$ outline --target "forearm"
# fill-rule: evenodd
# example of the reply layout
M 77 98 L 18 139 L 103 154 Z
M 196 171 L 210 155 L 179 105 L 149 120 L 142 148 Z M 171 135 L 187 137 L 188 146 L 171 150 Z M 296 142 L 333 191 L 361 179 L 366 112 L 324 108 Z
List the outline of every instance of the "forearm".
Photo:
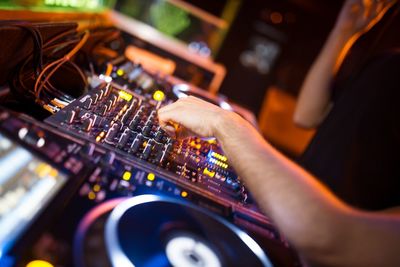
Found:
M 270 145 L 246 122 L 235 116 L 235 118 L 230 118 L 217 129 L 216 135 L 231 163 L 239 174 L 243 178 L 246 185 L 264 211 L 272 217 L 277 224 L 293 243 L 303 246 L 308 246 L 309 241 L 313 242 L 327 231 L 325 229 L 317 229 L 310 235 L 309 231 L 304 231 L 304 225 L 310 225 L 316 217 L 328 219 L 336 215 L 338 209 L 345 210 L 345 206 L 338 201 L 319 183 L 303 170 L 282 155 Z M 303 235 L 307 232 L 307 236 Z
M 335 266 L 367 266 L 374 260 L 379 262 L 387 251 L 379 250 L 379 246 L 384 246 L 385 242 L 392 242 L 396 247 L 396 237 L 400 238 L 400 229 L 394 231 L 395 225 L 399 226 L 399 221 L 395 222 L 354 210 L 339 200 L 329 191 L 309 174 L 286 158 L 264 141 L 262 137 L 245 122 L 236 117 L 221 124 L 216 131 L 216 135 L 231 163 L 242 178 L 261 208 L 271 217 L 279 228 L 289 240 L 307 258 L 312 261 Z M 364 259 L 356 258 L 350 253 L 367 254 Z M 397 254 L 392 249 L 392 256 Z
M 328 111 L 329 111 L 331 99 L 331 86 L 333 78 L 342 64 L 344 59 L 357 37 L 350 34 L 336 26 L 331 33 L 321 52 L 309 71 L 301 88 L 300 91 L 294 116 L 295 123 L 303 127 L 308 128 L 316 127 L 323 119 Z
M 312 176 L 290 161 L 269 145 L 251 125 L 237 114 L 223 110 L 216 106 L 194 97 L 183 98 L 168 106 L 161 108 L 158 112 L 160 123 L 165 129 L 169 122 L 179 123 L 184 132 L 206 137 L 215 136 L 221 144 L 229 160 L 254 196 L 260 207 L 272 218 L 283 233 L 308 260 L 327 266 L 369 266 L 373 263 L 381 263 L 372 266 L 399 266 L 400 256 L 396 249 L 400 240 L 400 220 L 380 214 L 371 214 L 357 211 L 344 204 L 333 195 Z M 379 249 L 387 246 L 391 249 Z

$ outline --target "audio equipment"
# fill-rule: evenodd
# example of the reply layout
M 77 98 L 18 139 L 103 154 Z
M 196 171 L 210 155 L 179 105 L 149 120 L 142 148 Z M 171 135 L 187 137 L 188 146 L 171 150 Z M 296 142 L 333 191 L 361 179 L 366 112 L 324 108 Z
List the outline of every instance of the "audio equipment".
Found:
M 28 116 L 0 109 L 0 207 L 0 266 L 125 266 L 300 266 L 299 258 L 270 220 L 262 214 L 241 180 L 235 172 L 217 140 L 195 137 L 179 140 L 167 135 L 159 126 L 156 112 L 159 108 L 176 100 L 181 93 L 190 94 L 190 86 L 176 84 L 143 69 L 140 65 L 127 61 L 109 63 L 103 75 L 91 77 L 89 91 L 41 123 Z

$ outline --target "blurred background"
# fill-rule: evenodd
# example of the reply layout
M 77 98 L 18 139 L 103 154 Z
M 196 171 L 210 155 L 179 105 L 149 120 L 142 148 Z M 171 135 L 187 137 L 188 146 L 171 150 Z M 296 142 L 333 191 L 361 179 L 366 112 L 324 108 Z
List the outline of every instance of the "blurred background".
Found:
M 2 0 L 0 6 L 3 19 L 16 19 L 29 17 L 33 20 L 87 20 L 86 23 L 100 23 L 111 24 L 124 31 L 124 38 L 129 45 L 125 55 L 133 60 L 140 59 L 152 68 L 177 77 L 200 88 L 221 96 L 251 111 L 258 120 L 259 127 L 265 137 L 289 155 L 295 156 L 301 153 L 314 132 L 300 129 L 293 125 L 291 118 L 297 94 L 307 72 L 322 46 L 334 23 L 343 1 L 287 0 L 161 0 Z M 382 29 L 378 26 L 362 38 L 353 49 L 340 75 L 344 76 L 373 54 L 378 53 L 399 43 L 399 16 L 382 35 L 379 47 L 374 47 L 374 38 Z

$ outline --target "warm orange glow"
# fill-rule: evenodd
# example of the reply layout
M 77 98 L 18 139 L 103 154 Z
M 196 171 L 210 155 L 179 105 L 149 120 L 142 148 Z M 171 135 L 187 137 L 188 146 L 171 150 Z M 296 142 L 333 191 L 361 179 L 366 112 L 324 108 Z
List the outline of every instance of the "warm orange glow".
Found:
M 283 19 L 283 17 L 281 13 L 277 12 L 272 12 L 274 13 L 271 13 L 270 17 L 271 21 L 275 24 L 279 24 L 282 23 Z
M 125 52 L 126 57 L 130 60 L 134 62 L 138 62 L 142 64 L 145 69 L 156 71 L 166 74 L 171 75 L 174 71 L 176 67 L 175 62 L 169 59 L 161 57 L 148 51 L 139 48 L 134 46 L 128 46 Z

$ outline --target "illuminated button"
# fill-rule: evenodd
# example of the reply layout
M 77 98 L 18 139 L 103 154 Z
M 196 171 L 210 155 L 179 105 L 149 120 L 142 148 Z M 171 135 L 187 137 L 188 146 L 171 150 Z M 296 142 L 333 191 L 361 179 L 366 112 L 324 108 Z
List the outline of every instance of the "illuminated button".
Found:
M 119 97 L 122 99 L 127 100 L 125 101 L 130 101 L 133 97 L 132 95 L 124 91 L 120 91 L 119 93 Z
M 123 69 L 118 69 L 116 73 L 117 73 L 118 76 L 123 76 L 125 73 Z
M 96 194 L 95 193 L 91 191 L 90 193 L 89 191 L 88 197 L 90 200 L 94 200 L 96 198 Z
M 52 267 L 54 266 L 50 263 L 46 261 L 40 260 L 35 260 L 30 262 L 25 266 L 28 267 Z
M 209 171 L 206 167 L 203 171 L 203 175 L 204 174 L 210 177 L 214 177 L 215 176 L 215 172 L 213 171 Z
M 181 194 L 182 197 L 186 198 L 188 195 L 189 194 L 185 191 L 182 191 Z
M 131 172 L 127 171 L 125 171 L 122 177 L 124 179 L 122 180 L 129 181 L 131 177 Z
M 164 100 L 165 96 L 164 92 L 163 92 L 159 90 L 158 90 L 154 92 L 153 97 L 154 100 L 159 101 L 159 102 Z
M 150 181 L 154 181 L 155 179 L 155 174 L 154 173 L 150 173 L 147 175 L 147 179 Z
M 52 177 L 57 177 L 58 175 L 58 171 L 56 169 L 52 168 L 49 173 L 49 176 Z
M 93 186 L 93 191 L 95 192 L 99 192 L 101 188 L 100 185 L 97 184 Z

